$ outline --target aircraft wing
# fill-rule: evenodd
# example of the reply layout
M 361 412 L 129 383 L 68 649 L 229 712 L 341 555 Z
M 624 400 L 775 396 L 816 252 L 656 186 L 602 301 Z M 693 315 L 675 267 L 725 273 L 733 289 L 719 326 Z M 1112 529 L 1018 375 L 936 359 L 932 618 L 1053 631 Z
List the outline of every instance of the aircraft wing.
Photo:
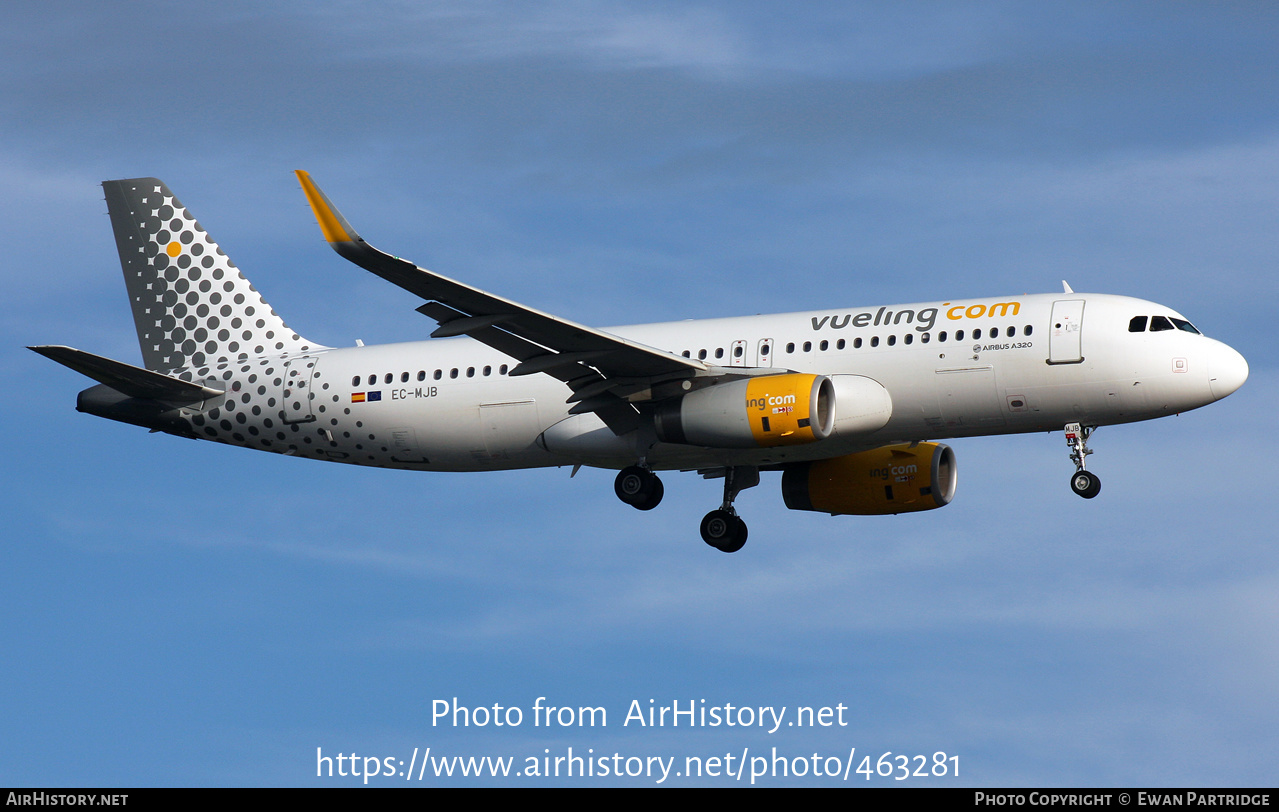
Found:
M 707 364 L 562 319 L 427 270 L 370 246 L 350 225 L 305 171 L 297 170 L 297 176 L 325 238 L 340 256 L 429 301 L 417 310 L 440 323 L 431 337 L 467 335 L 519 361 L 508 374 L 514 376 L 544 372 L 566 382 L 574 390 L 575 412 L 596 411 L 615 431 L 625 430 L 636 410 L 617 393 L 659 382 L 693 377 L 713 370 Z

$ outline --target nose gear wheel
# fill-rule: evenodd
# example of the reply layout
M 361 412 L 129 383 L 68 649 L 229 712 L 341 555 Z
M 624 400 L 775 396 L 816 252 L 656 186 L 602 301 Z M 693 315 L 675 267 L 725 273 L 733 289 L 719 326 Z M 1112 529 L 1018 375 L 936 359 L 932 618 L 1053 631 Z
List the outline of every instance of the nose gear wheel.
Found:
M 1087 441 L 1096 427 L 1082 426 L 1078 423 L 1069 423 L 1064 428 L 1067 445 L 1071 448 L 1070 459 L 1076 466 L 1076 471 L 1071 480 L 1071 489 L 1082 498 L 1091 499 L 1097 496 L 1101 489 L 1100 478 L 1095 474 L 1085 470 L 1085 459 L 1094 452 L 1087 445 Z
M 1099 494 L 1101 487 L 1100 479 L 1094 474 L 1090 472 L 1081 470 L 1072 476 L 1071 483 L 1072 490 L 1078 495 L 1084 498 L 1089 499 L 1093 498 Z

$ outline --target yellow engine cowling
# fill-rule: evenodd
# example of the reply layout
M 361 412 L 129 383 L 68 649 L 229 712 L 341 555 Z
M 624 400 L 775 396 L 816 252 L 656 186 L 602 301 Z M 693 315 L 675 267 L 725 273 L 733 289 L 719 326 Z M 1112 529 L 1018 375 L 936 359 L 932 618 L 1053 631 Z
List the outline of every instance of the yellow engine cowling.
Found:
M 955 492 L 957 471 L 954 453 L 947 445 L 935 443 L 920 443 L 916 445 L 894 445 L 840 457 L 788 466 L 783 474 L 782 487 L 785 504 L 791 509 L 823 512 L 832 514 L 881 515 L 935 509 L 949 504 Z
M 831 434 L 834 424 L 834 388 L 828 376 L 794 373 L 753 378 L 709 387 L 695 391 L 661 405 L 654 414 L 658 438 L 665 442 L 727 448 L 754 448 L 805 444 L 825 439 Z

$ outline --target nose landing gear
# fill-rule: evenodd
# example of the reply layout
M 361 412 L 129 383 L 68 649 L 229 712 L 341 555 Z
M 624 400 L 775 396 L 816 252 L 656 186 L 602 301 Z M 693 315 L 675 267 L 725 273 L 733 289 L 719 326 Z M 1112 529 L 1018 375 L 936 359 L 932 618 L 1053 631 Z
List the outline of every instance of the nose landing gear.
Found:
M 1070 458 L 1076 465 L 1076 471 L 1071 480 L 1071 488 L 1078 495 L 1087 499 L 1095 498 L 1101 490 L 1100 477 L 1085 470 L 1085 458 L 1094 452 L 1087 445 L 1087 441 L 1096 427 L 1082 426 L 1078 423 L 1069 423 L 1064 427 L 1067 444 L 1071 449 Z

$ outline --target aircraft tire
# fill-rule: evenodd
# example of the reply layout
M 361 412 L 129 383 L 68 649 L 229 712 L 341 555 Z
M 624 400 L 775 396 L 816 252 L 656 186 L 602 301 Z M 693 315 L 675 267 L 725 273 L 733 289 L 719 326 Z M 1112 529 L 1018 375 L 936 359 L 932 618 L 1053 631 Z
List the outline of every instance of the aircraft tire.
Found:
M 1078 471 L 1072 476 L 1071 483 L 1071 488 L 1078 495 L 1086 499 L 1091 499 L 1097 496 L 1101 489 L 1101 485 L 1099 477 L 1092 473 L 1087 471 Z
M 652 477 L 654 488 L 644 500 L 631 503 L 636 509 L 643 511 L 653 510 L 661 501 L 664 495 L 664 486 L 659 478 L 654 475 Z
M 703 540 L 710 546 L 727 553 L 737 552 L 743 547 L 747 539 L 748 531 L 745 522 L 732 513 L 721 509 L 712 511 L 705 516 L 701 523 L 700 530 Z
M 660 481 L 650 470 L 636 466 L 630 466 L 620 471 L 615 481 L 615 493 L 622 502 L 645 510 L 653 508 L 661 498 L 660 493 L 649 507 L 639 507 L 652 499 L 653 492 L 661 488 Z

